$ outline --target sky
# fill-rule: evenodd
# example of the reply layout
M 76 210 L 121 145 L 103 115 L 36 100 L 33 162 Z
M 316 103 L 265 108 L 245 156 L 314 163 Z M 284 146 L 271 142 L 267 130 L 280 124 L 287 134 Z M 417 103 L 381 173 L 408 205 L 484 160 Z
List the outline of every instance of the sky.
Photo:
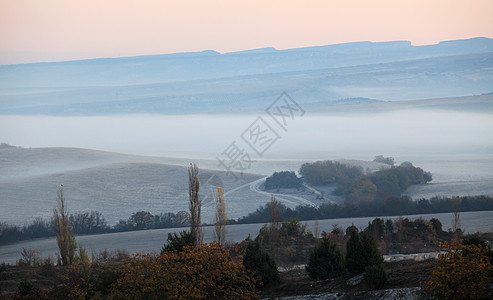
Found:
M 373 41 L 410 40 L 414 45 L 433 44 L 439 41 L 477 37 L 493 37 L 493 0 L 415 0 L 410 1 L 384 0 L 252 0 L 245 1 L 225 0 L 141 0 L 137 1 L 119 0 L 86 0 L 82 1 L 52 0 L 0 0 L 0 64 L 69 60 L 102 57 L 113 57 L 211 50 L 227 52 L 267 47 L 282 49 L 360 41 Z

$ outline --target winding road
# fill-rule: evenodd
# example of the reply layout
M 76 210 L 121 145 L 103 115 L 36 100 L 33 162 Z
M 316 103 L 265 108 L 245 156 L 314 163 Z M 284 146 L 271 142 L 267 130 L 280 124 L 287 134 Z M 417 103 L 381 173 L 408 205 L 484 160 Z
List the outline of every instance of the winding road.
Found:
M 266 192 L 260 189 L 261 184 L 266 181 L 267 176 L 243 185 L 235 188 L 224 193 L 225 196 L 229 194 L 233 193 L 241 189 L 249 187 L 250 190 L 259 194 L 270 196 L 273 195 L 278 200 L 295 206 L 300 205 L 307 205 L 313 207 L 317 207 L 316 204 L 304 198 L 292 195 L 282 194 L 278 193 Z

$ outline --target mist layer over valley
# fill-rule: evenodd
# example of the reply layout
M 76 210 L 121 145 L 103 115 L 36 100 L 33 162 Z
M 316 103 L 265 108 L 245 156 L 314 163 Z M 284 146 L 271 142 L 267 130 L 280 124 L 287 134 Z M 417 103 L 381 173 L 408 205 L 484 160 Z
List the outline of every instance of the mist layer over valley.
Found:
M 303 162 L 319 160 L 345 160 L 375 171 L 386 165 L 370 162 L 377 153 L 395 157 L 397 164 L 407 160 L 433 174 L 433 181 L 425 185 L 412 186 L 406 193 L 414 199 L 478 194 L 493 195 L 492 114 L 417 109 L 367 113 L 308 114 L 294 121 L 287 132 L 278 129 L 280 137 L 260 158 L 239 136 L 256 119 L 255 115 L 189 115 L 183 116 L 143 115 L 81 117 L 19 116 L 2 117 L 9 126 L 0 128 L 2 136 L 15 145 L 26 145 L 34 148 L 6 148 L 0 150 L 0 183 L 2 212 L 1 219 L 11 223 L 23 223 L 39 216 L 49 218 L 56 198 L 56 189 L 63 183 L 72 212 L 98 210 L 113 224 L 139 210 L 146 210 L 154 214 L 187 210 L 188 180 L 186 168 L 190 162 L 196 162 L 202 170 L 203 182 L 214 176 L 220 178 L 220 185 L 225 189 L 229 216 L 236 219 L 267 203 L 274 191 L 263 193 L 258 190 L 265 177 L 282 170 L 298 171 Z M 247 151 L 254 160 L 237 182 L 217 160 L 233 141 Z M 215 185 L 202 187 L 203 197 L 208 199 L 203 211 L 204 222 L 211 223 L 214 211 L 210 192 Z M 276 195 L 282 203 L 290 207 L 308 204 L 300 199 Z M 305 197 L 313 205 L 339 200 L 328 195 L 324 200 L 318 201 Z M 77 149 L 82 147 L 104 149 L 112 152 Z M 114 152 L 135 154 L 118 154 Z

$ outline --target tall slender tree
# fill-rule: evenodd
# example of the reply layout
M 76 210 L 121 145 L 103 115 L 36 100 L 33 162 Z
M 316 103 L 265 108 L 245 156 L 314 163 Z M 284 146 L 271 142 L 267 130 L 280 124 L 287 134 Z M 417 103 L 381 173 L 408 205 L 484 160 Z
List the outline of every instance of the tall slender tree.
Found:
M 226 234 L 226 226 L 228 222 L 228 219 L 226 211 L 226 205 L 222 188 L 217 188 L 215 196 L 216 211 L 215 214 L 215 221 L 214 225 L 215 229 L 215 236 L 216 240 L 219 245 L 223 246 L 225 240 Z
M 460 201 L 458 197 L 454 197 L 453 199 L 452 197 L 453 214 L 454 216 L 452 224 L 452 230 L 455 236 L 456 235 L 460 232 L 460 205 L 459 201 Z
M 194 163 L 191 163 L 188 169 L 189 181 L 189 198 L 190 220 L 191 231 L 196 237 L 198 243 L 202 242 L 203 237 L 201 227 L 201 200 L 199 194 L 199 187 L 200 185 L 198 176 L 199 170 L 198 166 Z
M 53 209 L 54 217 L 54 229 L 57 237 L 56 238 L 60 254 L 61 263 L 65 265 L 73 263 L 75 253 L 77 246 L 74 235 L 71 231 L 71 223 L 69 219 L 69 215 L 65 203 L 63 185 L 57 190 L 57 206 Z
M 282 218 L 282 215 L 279 208 L 279 203 L 273 195 L 269 204 L 269 212 L 271 220 L 270 228 L 269 229 L 269 233 L 270 237 L 269 237 L 271 248 L 271 253 L 272 257 L 275 257 L 277 249 L 280 245 L 281 240 L 280 239 L 280 230 Z
M 276 230 L 280 230 L 280 224 L 282 220 L 282 216 L 279 207 L 279 203 L 275 197 L 271 195 L 271 200 L 269 204 L 269 212 L 271 220 L 271 227 Z

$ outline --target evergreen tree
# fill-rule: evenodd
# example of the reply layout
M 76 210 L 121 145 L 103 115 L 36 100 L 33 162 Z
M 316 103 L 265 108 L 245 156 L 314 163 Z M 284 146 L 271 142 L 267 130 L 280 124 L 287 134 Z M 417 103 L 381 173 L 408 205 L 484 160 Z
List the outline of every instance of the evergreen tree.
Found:
M 344 258 L 342 254 L 339 249 L 337 249 L 335 244 L 328 239 L 330 238 L 324 237 L 320 243 L 316 247 L 310 255 L 308 263 L 306 269 L 310 277 L 318 279 L 326 279 L 335 277 L 339 275 L 344 272 Z
M 161 254 L 174 251 L 180 252 L 187 246 L 195 246 L 197 243 L 197 239 L 194 231 L 184 231 L 179 232 L 179 236 L 175 233 L 168 233 L 168 237 L 167 242 L 163 247 L 161 251 Z
M 366 262 L 365 269 L 367 265 L 368 266 L 372 266 L 375 265 L 377 266 L 383 264 L 383 258 L 378 249 L 378 247 L 376 241 L 372 235 L 370 233 L 366 232 L 362 232 L 361 235 L 361 241 L 363 246 L 365 261 Z
M 363 244 L 362 243 L 357 229 L 353 226 L 349 231 L 350 237 L 346 245 L 346 266 L 347 270 L 351 273 L 362 273 L 366 266 L 366 260 L 364 256 Z
M 352 229 L 350 232 L 350 238 L 346 245 L 346 267 L 349 272 L 354 273 L 360 273 L 364 272 L 366 267 L 371 266 L 380 266 L 383 262 L 383 258 L 379 251 L 375 240 L 371 234 L 367 232 L 363 232 L 360 234 L 358 234 L 357 230 Z
M 261 246 L 259 241 L 251 241 L 247 246 L 245 254 L 243 258 L 243 264 L 247 270 L 250 270 L 260 277 L 265 287 L 271 283 L 279 281 L 279 275 L 275 261 L 265 252 L 261 250 Z

